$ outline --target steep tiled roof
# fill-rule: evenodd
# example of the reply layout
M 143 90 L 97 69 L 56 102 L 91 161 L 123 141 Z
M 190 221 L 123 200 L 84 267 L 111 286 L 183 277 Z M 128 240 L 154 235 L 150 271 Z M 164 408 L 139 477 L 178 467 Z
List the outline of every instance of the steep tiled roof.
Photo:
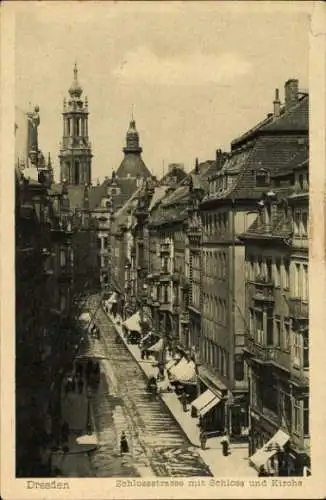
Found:
M 241 143 L 243 143 L 255 138 L 259 135 L 267 133 L 299 132 L 308 131 L 308 125 L 309 121 L 308 117 L 309 111 L 309 97 L 307 93 L 299 98 L 298 103 L 287 111 L 284 106 L 281 110 L 280 116 L 276 118 L 271 114 L 257 124 L 249 130 L 231 142 L 232 150 Z
M 297 150 L 293 155 L 286 165 L 282 165 L 279 169 L 274 169 L 271 175 L 272 178 L 276 178 L 291 174 L 295 168 L 299 165 L 300 165 L 307 160 L 308 152 L 307 147 L 304 145 L 300 145 Z
M 149 170 L 142 159 L 140 155 L 131 153 L 126 153 L 125 156 L 117 170 L 116 174 L 118 178 L 127 178 L 128 176 L 133 177 L 141 176 L 146 178 L 152 176 Z
M 157 203 L 159 203 L 161 199 L 165 196 L 165 194 L 167 187 L 165 186 L 156 186 L 149 206 L 149 211 L 150 211 L 155 207 Z
M 261 132 L 280 132 L 285 131 L 289 132 L 302 131 L 308 131 L 309 117 L 309 99 L 308 95 L 304 95 L 298 102 L 297 104 L 285 112 L 281 114 L 278 118 L 274 119 L 269 123 L 262 127 Z
M 256 186 L 254 172 L 262 167 L 271 173 L 275 172 L 279 172 L 285 165 L 298 151 L 298 139 L 289 137 L 264 136 L 257 139 L 252 151 L 248 156 L 244 166 L 233 187 L 227 194 L 227 197 L 231 197 L 234 199 L 259 199 L 264 188 Z M 226 193 L 221 193 L 218 198 L 226 198 Z

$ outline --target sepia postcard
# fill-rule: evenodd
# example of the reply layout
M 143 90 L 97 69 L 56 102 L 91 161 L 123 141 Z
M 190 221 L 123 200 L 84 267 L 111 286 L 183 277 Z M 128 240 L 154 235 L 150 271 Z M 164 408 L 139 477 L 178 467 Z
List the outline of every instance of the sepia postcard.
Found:
M 75 1 L 3 2 L 1 16 L 1 236 L 1 495 L 4 499 L 305 498 L 326 498 L 326 398 L 324 362 L 325 287 L 326 85 L 326 7 L 324 2 L 286 1 L 157 1 Z

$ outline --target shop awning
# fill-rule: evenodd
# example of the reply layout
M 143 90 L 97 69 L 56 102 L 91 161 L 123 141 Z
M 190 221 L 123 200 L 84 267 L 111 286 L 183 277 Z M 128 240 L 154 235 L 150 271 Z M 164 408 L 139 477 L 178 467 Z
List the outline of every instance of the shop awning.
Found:
M 197 378 L 196 374 L 195 365 L 193 361 L 188 361 L 183 357 L 178 364 L 172 367 L 170 373 L 173 378 L 181 383 L 186 384 L 194 384 L 197 382 Z
M 269 458 L 270 458 L 283 448 L 283 446 L 290 440 L 289 435 L 280 429 L 276 433 L 265 445 L 254 453 L 249 459 L 256 468 L 265 465 Z
M 117 302 L 117 294 L 118 293 L 114 292 L 113 293 L 110 297 L 106 302 L 108 304 L 118 303 Z
M 150 352 L 159 352 L 163 350 L 163 339 L 159 339 L 156 343 L 147 349 Z
M 181 358 L 174 358 L 176 359 L 171 359 L 167 362 L 166 366 L 166 370 L 168 371 L 172 369 L 172 367 L 173 367 L 178 364 Z
M 214 393 L 210 390 L 208 389 L 204 392 L 192 402 L 192 406 L 198 411 L 200 411 L 207 405 L 216 397 Z
M 130 317 L 121 324 L 130 331 L 135 331 L 139 333 L 141 333 L 140 318 L 140 314 L 138 310 L 137 312 Z
M 209 411 L 219 404 L 222 400 L 222 399 L 215 395 L 214 394 L 214 398 L 203 408 L 199 411 L 199 415 L 202 417 L 208 413 Z

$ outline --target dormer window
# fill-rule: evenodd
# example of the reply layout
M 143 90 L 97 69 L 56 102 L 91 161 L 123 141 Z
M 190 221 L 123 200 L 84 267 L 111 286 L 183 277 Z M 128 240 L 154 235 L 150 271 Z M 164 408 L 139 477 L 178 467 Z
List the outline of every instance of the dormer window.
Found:
M 256 187 L 265 187 L 269 185 L 270 181 L 270 176 L 268 171 L 264 169 L 261 168 L 255 172 L 255 179 Z

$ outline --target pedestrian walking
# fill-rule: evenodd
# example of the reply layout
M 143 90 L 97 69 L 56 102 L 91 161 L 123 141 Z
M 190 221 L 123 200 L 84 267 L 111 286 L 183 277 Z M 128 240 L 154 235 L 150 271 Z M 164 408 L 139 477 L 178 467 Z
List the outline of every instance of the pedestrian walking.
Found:
M 80 377 L 78 380 L 78 388 L 80 395 L 83 391 L 83 388 L 84 384 L 83 379 Z
M 228 456 L 229 454 L 229 439 L 226 433 L 222 438 L 221 441 L 222 446 L 222 450 L 223 456 Z
M 65 421 L 64 421 L 61 428 L 61 438 L 63 443 L 67 443 L 69 438 L 69 426 L 67 422 Z
M 184 413 L 185 412 L 187 411 L 187 394 L 184 392 L 182 393 L 180 398 Z
M 260 466 L 258 474 L 258 477 L 268 477 L 269 475 L 264 466 L 263 464 L 262 466 Z
M 201 449 L 204 450 L 205 450 L 206 446 L 207 438 L 206 434 L 203 429 L 202 431 L 201 429 L 200 436 L 200 441 Z
M 127 438 L 125 432 L 123 431 L 121 435 L 120 442 L 120 455 L 124 454 L 129 452 L 129 446 Z

